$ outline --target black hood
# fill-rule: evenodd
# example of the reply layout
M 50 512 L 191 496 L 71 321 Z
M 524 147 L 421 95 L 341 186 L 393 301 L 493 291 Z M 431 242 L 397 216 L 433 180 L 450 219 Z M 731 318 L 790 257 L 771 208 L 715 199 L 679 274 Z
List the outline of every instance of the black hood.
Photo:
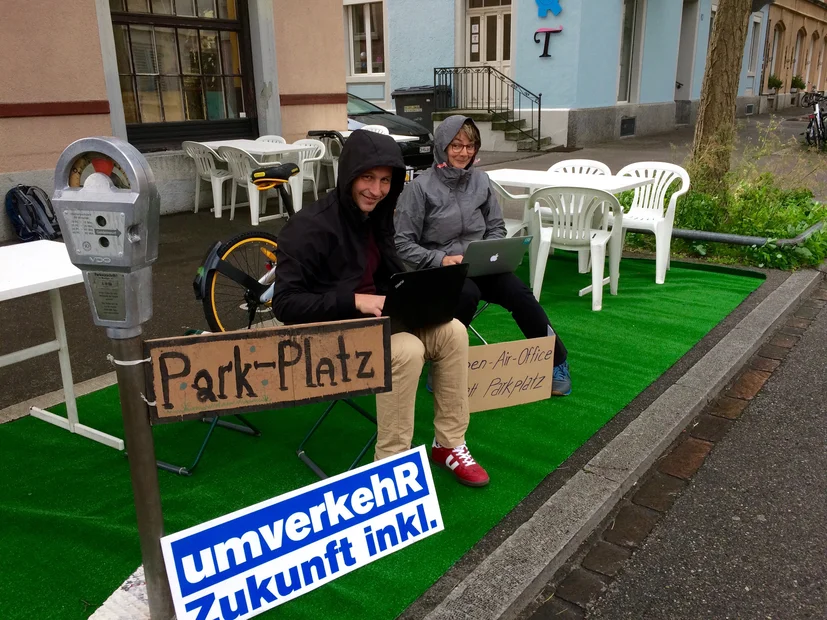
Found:
M 347 139 L 340 155 L 337 186 L 337 192 L 340 204 L 347 214 L 360 220 L 369 219 L 379 222 L 391 221 L 397 200 L 404 187 L 405 166 L 399 146 L 391 137 L 370 131 L 356 130 Z M 354 181 L 363 172 L 379 166 L 390 166 L 393 170 L 391 188 L 388 194 L 376 207 L 369 218 L 365 218 L 353 200 L 351 190 Z

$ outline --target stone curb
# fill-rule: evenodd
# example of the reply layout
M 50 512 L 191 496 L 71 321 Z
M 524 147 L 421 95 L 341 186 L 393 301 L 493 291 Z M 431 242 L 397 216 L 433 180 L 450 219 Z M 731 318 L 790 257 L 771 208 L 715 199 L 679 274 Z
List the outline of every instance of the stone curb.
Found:
M 623 496 L 639 479 L 710 399 L 716 395 L 768 338 L 774 329 L 793 312 L 798 302 L 818 284 L 822 277 L 820 271 L 808 270 L 794 273 L 763 301 L 672 386 L 668 389 L 577 473 L 506 540 L 453 589 L 451 593 L 426 616 L 427 620 L 483 620 L 514 617 L 533 600 L 545 584 L 586 539 Z

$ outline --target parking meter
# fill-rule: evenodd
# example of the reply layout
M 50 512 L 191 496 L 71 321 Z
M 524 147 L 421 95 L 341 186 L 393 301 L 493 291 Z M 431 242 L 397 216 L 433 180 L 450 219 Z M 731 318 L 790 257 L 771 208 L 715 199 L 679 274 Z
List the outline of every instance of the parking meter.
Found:
M 164 530 L 153 440 L 149 419 L 148 403 L 142 395 L 146 382 L 141 326 L 152 317 L 151 265 L 158 259 L 160 199 L 150 167 L 140 152 L 127 142 L 113 137 L 92 137 L 75 141 L 64 150 L 57 163 L 52 201 L 71 261 L 82 271 L 95 325 L 104 326 L 112 343 L 111 360 L 116 370 L 147 592 L 150 620 L 168 620 L 175 616 L 160 545 Z
M 152 317 L 152 296 L 151 265 L 157 260 L 160 210 L 160 200 L 151 169 L 142 154 L 129 143 L 114 137 L 92 137 L 78 140 L 68 146 L 59 158 L 55 172 L 55 188 L 52 200 L 71 260 L 82 271 L 95 325 L 106 327 L 109 338 L 131 338 L 141 333 L 141 325 Z

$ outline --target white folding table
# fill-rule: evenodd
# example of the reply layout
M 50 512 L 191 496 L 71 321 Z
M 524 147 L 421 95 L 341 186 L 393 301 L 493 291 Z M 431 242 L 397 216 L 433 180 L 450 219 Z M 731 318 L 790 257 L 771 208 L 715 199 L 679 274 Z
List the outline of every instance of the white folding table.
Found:
M 271 159 L 281 155 L 295 153 L 307 148 L 307 146 L 276 143 L 244 139 L 203 142 L 199 143 L 214 149 L 224 146 L 234 147 L 245 151 L 257 159 L 264 157 Z M 294 211 L 297 212 L 301 210 L 302 206 L 304 173 L 301 162 L 296 162 L 299 166 L 299 172 L 288 180 L 291 189 Z M 216 218 L 221 216 L 220 211 L 216 211 Z
M 43 292 L 49 292 L 52 315 L 56 336 L 54 340 L 0 356 L 0 367 L 6 366 L 57 351 L 67 412 L 67 419 L 36 407 L 29 409 L 32 416 L 121 451 L 125 448 L 123 440 L 79 423 L 59 288 L 83 282 L 82 272 L 71 263 L 65 245 L 55 241 L 40 240 L 32 242 L 0 247 L 0 302 Z
M 397 142 L 410 142 L 419 140 L 419 136 L 407 136 L 395 134 L 390 134 L 390 137 L 394 139 Z M 346 139 L 352 134 L 354 130 L 348 130 L 346 131 L 341 131 L 339 132 L 342 137 Z

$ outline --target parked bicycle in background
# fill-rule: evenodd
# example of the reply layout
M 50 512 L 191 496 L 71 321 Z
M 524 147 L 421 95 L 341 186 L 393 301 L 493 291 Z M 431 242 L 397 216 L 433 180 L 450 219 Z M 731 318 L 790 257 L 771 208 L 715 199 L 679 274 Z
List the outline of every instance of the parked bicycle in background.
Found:
M 817 93 L 807 93 L 810 97 L 814 111 L 809 117 L 809 122 L 805 134 L 806 141 L 809 146 L 813 146 L 820 150 L 824 148 L 827 137 L 825 133 L 825 112 L 822 111 L 822 103 L 827 99 L 824 95 Z

